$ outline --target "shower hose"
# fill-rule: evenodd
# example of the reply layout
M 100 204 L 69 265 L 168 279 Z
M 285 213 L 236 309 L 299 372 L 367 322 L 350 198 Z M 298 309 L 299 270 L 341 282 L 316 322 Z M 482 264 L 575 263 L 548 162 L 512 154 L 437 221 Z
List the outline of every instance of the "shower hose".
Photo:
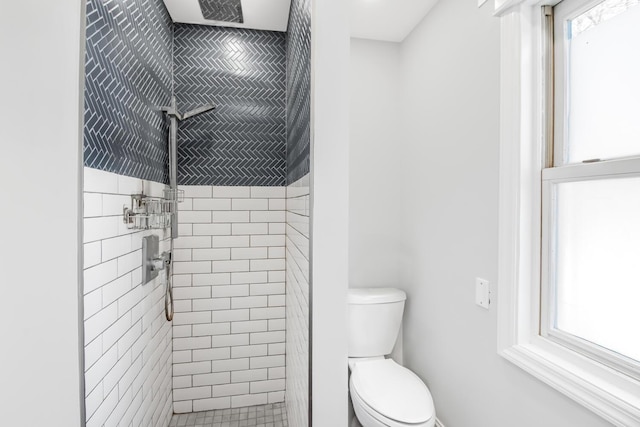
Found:
M 173 238 L 171 238 L 170 260 L 165 265 L 166 282 L 165 293 L 165 314 L 167 321 L 172 321 L 174 314 L 173 292 L 172 277 L 172 268 L 173 262 L 172 258 L 173 250 Z

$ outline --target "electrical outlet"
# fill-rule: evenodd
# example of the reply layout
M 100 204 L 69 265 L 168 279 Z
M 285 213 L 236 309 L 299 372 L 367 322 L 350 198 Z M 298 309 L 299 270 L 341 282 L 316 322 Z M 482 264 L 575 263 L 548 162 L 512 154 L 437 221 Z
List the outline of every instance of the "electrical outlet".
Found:
M 476 301 L 475 301 L 477 305 L 486 309 L 489 309 L 490 300 L 489 281 L 481 278 L 476 278 Z

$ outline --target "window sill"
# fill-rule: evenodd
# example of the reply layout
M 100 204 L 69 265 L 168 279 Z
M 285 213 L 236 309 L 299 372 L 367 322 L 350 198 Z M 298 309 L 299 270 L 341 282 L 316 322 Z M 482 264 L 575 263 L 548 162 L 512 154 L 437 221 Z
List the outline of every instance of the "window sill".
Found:
M 535 344 L 515 345 L 504 350 L 499 354 L 503 357 L 550 386 L 571 398 L 615 425 L 624 426 L 635 426 L 640 425 L 640 385 L 611 371 L 608 376 L 612 376 L 623 384 L 616 384 L 604 378 L 600 375 L 578 366 L 552 351 Z M 596 364 L 586 360 L 585 363 Z

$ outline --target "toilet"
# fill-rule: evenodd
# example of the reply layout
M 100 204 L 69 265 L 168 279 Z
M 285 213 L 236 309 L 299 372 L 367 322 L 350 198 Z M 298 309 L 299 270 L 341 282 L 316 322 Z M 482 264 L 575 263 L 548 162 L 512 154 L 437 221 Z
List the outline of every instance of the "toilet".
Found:
M 363 427 L 434 427 L 436 418 L 432 396 L 423 381 L 411 371 L 387 357 L 392 351 L 398 335 L 402 319 L 406 295 L 402 290 L 391 288 L 348 289 L 349 364 L 350 374 L 349 388 L 354 410 L 358 420 Z

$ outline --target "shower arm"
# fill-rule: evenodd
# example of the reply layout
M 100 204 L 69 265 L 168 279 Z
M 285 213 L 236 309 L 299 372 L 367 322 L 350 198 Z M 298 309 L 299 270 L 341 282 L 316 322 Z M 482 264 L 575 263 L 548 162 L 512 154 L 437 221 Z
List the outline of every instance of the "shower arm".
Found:
M 207 104 L 205 105 L 189 111 L 183 114 L 180 118 L 178 119 L 182 121 L 209 111 L 216 108 L 215 107 L 215 106 L 211 104 Z
M 175 117 L 177 120 L 182 121 L 209 111 L 215 109 L 215 106 L 211 104 L 207 104 L 205 105 L 189 111 L 181 115 L 177 110 L 174 105 L 167 107 L 161 107 L 160 110 L 164 112 L 171 118 Z M 172 98 L 172 104 L 175 102 Z

